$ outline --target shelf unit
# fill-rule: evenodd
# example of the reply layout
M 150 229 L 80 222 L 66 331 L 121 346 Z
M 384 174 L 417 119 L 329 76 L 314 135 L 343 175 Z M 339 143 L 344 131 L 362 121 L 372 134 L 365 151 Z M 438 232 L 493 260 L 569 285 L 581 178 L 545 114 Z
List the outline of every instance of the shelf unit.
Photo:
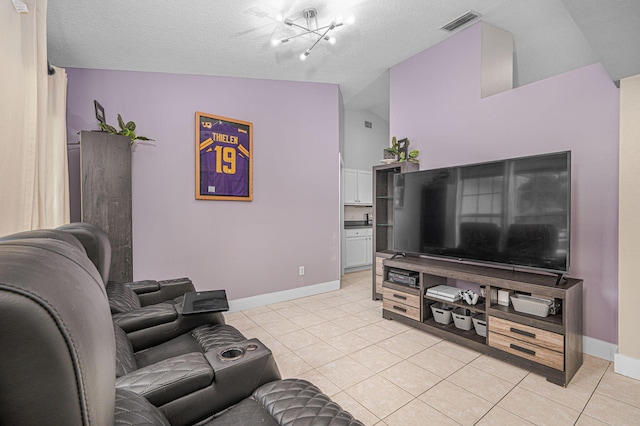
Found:
M 568 278 L 557 286 L 555 276 L 476 265 L 416 257 L 382 260 L 383 292 L 383 318 L 397 320 L 456 343 L 530 370 L 545 376 L 549 381 L 562 386 L 566 386 L 582 364 L 582 279 Z M 500 289 L 554 299 L 561 308 L 558 314 L 541 317 L 515 311 L 511 305 L 503 306 L 491 300 L 491 292 Z M 438 323 L 433 318 L 430 305 L 435 302 L 443 302 L 451 306 L 468 309 L 475 313 L 485 314 L 487 323 L 487 337 L 478 335 L 474 329 L 467 331 L 459 329 L 452 323 L 446 325 Z M 436 285 L 446 284 L 455 286 L 457 281 L 485 286 L 487 297 L 471 307 L 463 301 L 450 302 L 427 295 L 425 290 Z M 420 273 L 420 288 L 408 287 L 386 280 L 389 268 L 397 268 Z M 410 315 L 403 311 L 402 297 L 416 297 L 420 299 L 419 312 Z
M 396 162 L 388 164 L 374 166 L 372 171 L 373 187 L 373 243 L 372 247 L 374 260 L 372 268 L 372 296 L 373 300 L 382 300 L 382 260 L 389 258 L 394 254 L 392 250 L 393 246 L 393 203 L 394 199 L 393 188 L 393 182 L 395 174 L 410 172 L 419 170 L 419 164 L 411 162 Z

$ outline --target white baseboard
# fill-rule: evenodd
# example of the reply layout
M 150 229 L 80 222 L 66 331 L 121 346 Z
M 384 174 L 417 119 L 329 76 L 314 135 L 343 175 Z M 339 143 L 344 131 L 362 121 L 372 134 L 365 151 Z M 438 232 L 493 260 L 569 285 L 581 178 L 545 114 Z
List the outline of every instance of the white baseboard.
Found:
M 583 353 L 602 358 L 609 361 L 613 361 L 617 351 L 617 345 L 597 339 L 586 336 L 583 336 Z
M 286 301 L 299 298 L 310 296 L 340 289 L 340 280 L 306 286 L 298 288 L 244 298 L 229 301 L 229 312 L 233 312 Z
M 640 380 L 640 359 L 635 358 L 620 354 L 616 354 L 615 357 L 614 369 L 616 373 L 638 380 Z

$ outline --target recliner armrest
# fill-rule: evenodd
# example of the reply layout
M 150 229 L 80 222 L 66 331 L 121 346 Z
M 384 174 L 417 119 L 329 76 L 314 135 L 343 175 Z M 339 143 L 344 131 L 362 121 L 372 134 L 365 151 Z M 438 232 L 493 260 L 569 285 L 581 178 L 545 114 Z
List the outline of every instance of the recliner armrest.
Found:
M 116 379 L 116 388 L 132 391 L 144 397 L 155 406 L 160 406 L 206 387 L 212 383 L 214 375 L 213 370 L 202 353 L 190 353 L 174 357 L 140 369 Z
M 178 315 L 174 305 L 170 303 L 161 303 L 153 305 L 146 306 L 128 312 L 120 313 L 116 313 L 112 315 L 113 321 L 127 333 L 175 321 Z
M 158 281 L 154 280 L 142 280 L 138 281 L 135 281 L 124 284 L 132 289 L 135 293 L 139 295 L 143 294 L 157 291 L 160 289 L 160 285 Z
M 282 378 L 272 353 L 260 340 L 253 338 L 241 342 L 207 351 L 204 355 L 215 372 L 216 391 L 220 393 L 219 399 L 225 401 L 230 405 L 234 404 L 247 397 L 256 389 L 264 384 Z M 226 359 L 221 354 L 227 350 L 231 350 L 230 355 L 238 355 L 238 350 L 244 354 L 236 359 Z
M 178 278 L 174 279 L 157 281 L 159 288 L 154 291 L 139 293 L 134 289 L 138 295 L 141 306 L 145 306 L 159 303 L 178 298 L 188 292 L 195 291 L 195 287 L 189 278 Z

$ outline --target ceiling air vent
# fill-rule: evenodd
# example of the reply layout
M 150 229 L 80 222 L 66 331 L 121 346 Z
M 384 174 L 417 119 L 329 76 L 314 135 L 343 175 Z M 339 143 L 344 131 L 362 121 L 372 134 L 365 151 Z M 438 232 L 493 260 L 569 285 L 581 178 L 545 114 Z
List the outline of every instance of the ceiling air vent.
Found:
M 470 10 L 446 24 L 439 28 L 450 32 L 468 23 L 469 22 L 474 20 L 482 15 L 480 13 Z
M 372 122 L 366 121 L 364 121 L 364 124 L 366 128 L 372 128 Z

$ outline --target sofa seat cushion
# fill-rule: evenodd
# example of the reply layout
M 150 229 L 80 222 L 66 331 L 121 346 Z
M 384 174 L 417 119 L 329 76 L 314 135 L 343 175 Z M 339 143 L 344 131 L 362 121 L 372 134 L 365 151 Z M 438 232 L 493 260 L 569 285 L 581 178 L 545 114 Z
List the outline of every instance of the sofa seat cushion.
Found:
M 171 426 L 166 418 L 157 408 L 152 405 L 143 397 L 131 391 L 123 389 L 116 389 L 114 419 L 114 425 L 131 426 Z
M 113 321 L 127 333 L 152 327 L 158 325 L 173 322 L 178 318 L 178 314 L 175 309 L 173 304 L 169 303 L 158 303 L 160 304 L 150 305 L 136 309 L 132 311 L 112 314 Z
M 122 283 L 108 282 L 106 289 L 110 307 L 112 314 L 126 312 L 140 308 L 141 306 L 138 296 L 130 287 Z
M 309 382 L 301 379 L 285 379 L 268 383 L 260 387 L 248 398 L 222 413 L 206 425 L 221 426 L 247 424 L 279 425 L 286 426 L 304 425 L 325 426 L 363 426 L 363 424 L 324 394 L 315 386 Z
M 142 368 L 116 379 L 116 388 L 128 390 L 145 397 L 154 405 L 159 406 L 208 386 L 213 382 L 214 372 L 202 353 L 192 353 L 171 358 L 149 366 Z

